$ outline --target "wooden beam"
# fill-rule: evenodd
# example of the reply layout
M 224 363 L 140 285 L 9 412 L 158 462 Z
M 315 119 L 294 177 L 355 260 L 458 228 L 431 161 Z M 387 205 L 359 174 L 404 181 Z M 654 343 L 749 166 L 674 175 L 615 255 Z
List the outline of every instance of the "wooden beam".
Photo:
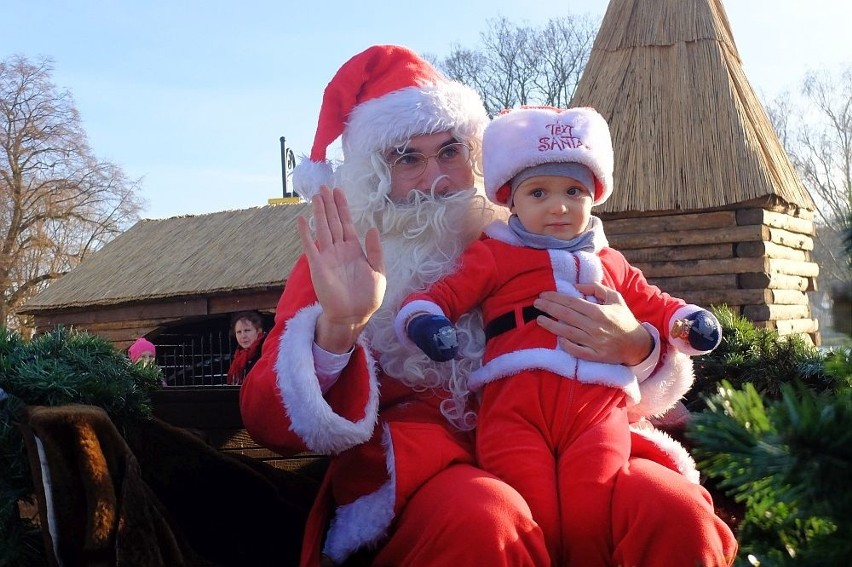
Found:
M 667 292 L 676 293 L 693 290 L 725 290 L 736 289 L 738 286 L 738 276 L 734 274 L 705 275 L 697 276 L 692 275 L 681 277 L 649 277 L 647 273 L 646 276 L 649 282 Z
M 614 235 L 606 234 L 611 246 L 622 251 L 630 249 L 645 248 L 655 248 L 663 246 L 680 246 L 743 242 L 748 241 L 762 241 L 770 239 L 769 228 L 758 225 L 716 229 L 688 230 L 662 232 L 649 232 Z
M 773 321 L 799 319 L 805 319 L 811 315 L 809 305 L 747 305 L 743 307 L 743 315 L 747 318 L 753 321 Z
M 728 289 L 721 289 L 719 290 L 708 290 L 686 291 L 680 292 L 678 295 L 688 302 L 705 307 L 725 305 L 732 306 L 742 306 L 765 303 L 770 299 L 770 291 L 757 289 L 750 290 Z
M 691 277 L 715 274 L 737 274 L 754 272 L 759 273 L 767 272 L 766 260 L 762 258 L 729 258 L 710 261 L 657 262 L 637 263 L 633 265 L 642 270 L 648 278 L 670 277 L 672 276 Z
M 636 232 L 621 234 L 606 234 L 611 246 L 622 251 L 626 254 L 628 250 L 648 248 L 655 249 L 667 246 L 677 247 L 729 243 L 756 242 L 770 242 L 790 248 L 802 250 L 813 250 L 813 239 L 809 236 L 779 228 L 775 228 L 762 225 L 749 225 L 722 229 L 687 230 L 664 232 Z
M 771 242 L 754 242 L 745 242 L 734 244 L 735 257 L 761 257 L 765 256 L 773 258 L 786 259 L 801 261 L 809 261 L 810 259 L 808 252 L 802 249 L 797 249 L 781 245 Z
M 747 289 L 763 289 L 761 288 L 806 291 L 814 291 L 811 288 L 813 279 L 796 276 L 792 276 L 780 274 L 758 273 L 743 273 L 738 276 L 739 284 L 738 288 Z
M 812 220 L 797 217 L 787 214 L 760 209 L 743 209 L 736 212 L 736 222 L 739 226 L 754 225 L 763 225 L 775 228 L 780 228 L 792 232 L 809 235 L 814 235 L 814 224 Z
M 753 322 L 756 328 L 767 328 L 777 331 L 781 336 L 796 334 L 800 334 L 804 335 L 818 332 L 819 326 L 817 319 L 798 319 L 796 320 L 757 321 Z
M 85 329 L 91 332 L 100 331 L 118 331 L 131 329 L 153 329 L 161 326 L 170 324 L 180 320 L 177 318 L 159 318 L 161 319 L 114 321 L 99 323 L 93 323 L 86 326 Z M 84 328 L 78 325 L 77 328 Z
M 632 263 L 640 262 L 663 261 L 704 260 L 711 260 L 734 257 L 732 244 L 722 244 L 714 245 L 707 245 L 674 247 L 668 246 L 656 248 L 646 248 L 627 250 L 623 250 L 624 256 Z
M 779 228 L 763 227 L 768 234 L 763 240 L 772 242 L 781 245 L 797 249 L 812 251 L 814 247 L 813 238 L 806 235 L 800 234 Z
M 134 325 L 119 329 L 112 329 L 108 330 L 102 329 L 88 329 L 87 332 L 97 335 L 114 344 L 117 349 L 121 350 L 130 346 L 137 338 L 150 335 L 162 327 L 158 326 L 142 327 Z
M 770 299 L 768 303 L 792 305 L 809 305 L 810 303 L 807 293 L 803 291 L 780 289 L 774 290 L 767 290 L 770 295 Z
M 604 223 L 605 231 L 608 236 L 630 233 L 665 232 L 680 230 L 709 229 L 727 228 L 737 226 L 737 220 L 735 211 L 719 211 L 715 212 L 683 214 L 660 216 L 647 216 L 629 219 L 614 219 L 608 220 Z
M 759 258 L 723 258 L 710 261 L 696 260 L 691 260 L 676 262 L 635 262 L 634 266 L 642 270 L 648 278 L 679 276 L 685 277 L 727 273 L 731 274 L 760 273 L 790 275 L 815 278 L 819 272 L 819 266 L 812 262 L 802 262 L 791 260 L 757 257 Z
M 274 311 L 281 296 L 284 287 L 249 294 L 224 296 L 214 297 L 209 300 L 209 306 L 210 314 L 221 314 L 247 310 L 270 311 Z
M 171 319 L 160 319 L 153 321 L 134 321 L 111 323 L 107 325 L 65 325 L 79 331 L 99 336 L 112 343 L 120 350 L 126 348 L 139 337 L 147 336 L 163 326 L 175 321 Z M 42 325 L 37 322 L 36 327 L 37 333 L 42 334 L 54 329 L 55 325 Z
M 243 310 L 274 311 L 283 288 L 270 288 L 253 292 L 207 298 L 203 297 L 150 303 L 124 304 L 113 306 L 53 310 L 34 314 L 34 321 L 39 332 L 47 332 L 58 325 L 73 327 L 99 335 L 117 344 L 151 333 L 156 329 L 185 319 L 200 318 Z
M 51 324 L 78 325 L 86 325 L 116 321 L 139 320 L 148 320 L 162 318 L 181 318 L 195 316 L 207 316 L 207 298 L 201 297 L 149 303 L 122 304 L 114 306 L 92 306 L 87 308 L 54 310 L 33 314 L 36 319 Z
M 746 289 L 733 289 L 729 287 L 714 289 L 695 289 L 679 291 L 677 294 L 685 300 L 703 306 L 718 306 L 724 304 L 730 306 L 765 305 L 792 305 L 809 306 L 809 300 L 806 293 L 792 290 Z M 693 279 L 694 284 L 700 283 Z
M 819 266 L 813 262 L 769 258 L 767 261 L 767 267 L 766 272 L 772 274 L 781 274 L 816 278 L 819 273 Z

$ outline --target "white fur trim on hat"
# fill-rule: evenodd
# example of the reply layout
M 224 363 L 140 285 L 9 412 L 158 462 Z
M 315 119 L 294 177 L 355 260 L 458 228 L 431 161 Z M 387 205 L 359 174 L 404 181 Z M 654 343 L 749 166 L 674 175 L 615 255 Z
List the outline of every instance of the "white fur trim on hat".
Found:
M 294 170 L 294 186 L 299 194 L 307 198 L 315 194 L 321 185 L 331 183 L 332 168 L 327 162 L 326 149 L 342 135 L 344 167 L 368 175 L 384 164 L 373 163 L 375 153 L 403 145 L 413 136 L 448 131 L 455 132 L 460 141 L 479 140 L 488 119 L 481 98 L 473 89 L 444 76 L 427 61 L 408 48 L 391 45 L 375 45 L 356 55 L 342 65 L 325 89 L 316 132 L 309 160 L 305 160 Z M 327 168 L 320 171 L 311 169 L 311 164 L 325 164 Z
M 496 204 L 507 205 L 510 192 L 508 188 L 503 189 L 518 173 L 527 168 L 545 163 L 576 162 L 587 166 L 595 176 L 594 206 L 603 203 L 612 193 L 614 157 L 609 129 L 605 119 L 595 109 L 584 107 L 564 110 L 550 107 L 522 107 L 501 113 L 486 127 L 483 138 L 483 165 L 486 194 Z
M 294 192 L 309 201 L 314 195 L 318 193 L 320 188 L 324 186 L 331 188 L 334 186 L 334 175 L 332 165 L 326 161 L 320 162 L 312 161 L 307 157 L 303 157 L 300 162 L 294 169 L 292 173 L 292 177 Z
M 455 130 L 465 140 L 480 138 L 488 120 L 481 99 L 474 90 L 460 83 L 443 80 L 431 85 L 406 88 L 360 104 L 352 112 L 343 134 L 344 160 L 356 158 L 362 159 L 373 152 L 387 150 L 404 144 L 414 136 Z

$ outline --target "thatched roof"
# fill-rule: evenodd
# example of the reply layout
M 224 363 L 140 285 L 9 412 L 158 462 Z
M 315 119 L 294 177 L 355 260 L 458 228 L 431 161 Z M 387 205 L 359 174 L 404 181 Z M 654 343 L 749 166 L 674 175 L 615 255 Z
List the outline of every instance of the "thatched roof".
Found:
M 593 106 L 609 121 L 615 150 L 615 183 L 613 195 L 599 210 L 605 212 L 681 210 L 721 207 L 770 196 L 802 208 L 814 210 L 813 200 L 798 178 L 762 106 L 745 75 L 721 0 L 611 0 L 571 106 Z
M 296 217 L 300 214 L 309 216 L 309 204 L 270 206 L 202 215 L 140 221 L 27 303 L 21 312 L 31 313 L 64 308 L 114 305 L 123 303 L 264 289 L 282 285 L 301 251 L 296 228 Z

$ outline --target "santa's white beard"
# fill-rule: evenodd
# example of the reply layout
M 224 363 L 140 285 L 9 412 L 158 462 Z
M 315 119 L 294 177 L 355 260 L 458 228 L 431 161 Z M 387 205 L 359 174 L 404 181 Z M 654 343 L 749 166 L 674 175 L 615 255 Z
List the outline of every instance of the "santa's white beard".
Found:
M 455 271 L 457 258 L 465 248 L 479 236 L 484 226 L 504 211 L 496 211 L 486 198 L 473 189 L 436 197 L 417 192 L 409 203 L 402 204 L 385 201 L 381 215 L 374 211 L 353 220 L 363 228 L 374 226 L 380 230 L 386 265 L 387 289 L 381 308 L 372 316 L 365 332 L 382 368 L 386 374 L 416 389 L 442 388 L 452 395 L 442 405 L 442 413 L 456 426 L 465 429 L 473 427 L 476 416 L 466 408 L 468 375 L 479 366 L 485 349 L 481 315 L 478 310 L 465 315 L 456 324 L 459 341 L 459 357 L 452 362 L 434 363 L 422 352 L 403 346 L 395 335 L 393 322 L 403 299 L 410 293 L 423 290 L 443 276 Z

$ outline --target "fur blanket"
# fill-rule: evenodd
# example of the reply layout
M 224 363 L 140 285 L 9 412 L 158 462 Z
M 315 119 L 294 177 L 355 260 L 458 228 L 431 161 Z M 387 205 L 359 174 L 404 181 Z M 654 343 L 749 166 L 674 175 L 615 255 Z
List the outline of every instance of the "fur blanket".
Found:
M 68 405 L 56 407 L 30 406 L 21 425 L 33 474 L 42 525 L 46 550 L 53 550 L 52 564 L 96 566 L 104 565 L 153 566 L 200 564 L 183 538 L 173 530 L 163 507 L 144 481 L 137 460 L 105 412 L 96 406 Z
M 68 405 L 55 407 L 29 406 L 22 427 L 35 485 L 47 551 L 52 549 L 51 565 L 109 566 L 199 566 L 288 565 L 297 564 L 305 520 L 324 472 L 324 463 L 317 461 L 307 470 L 282 471 L 250 458 L 220 453 L 192 433 L 155 419 L 129 429 L 122 436 L 102 408 L 83 405 Z

